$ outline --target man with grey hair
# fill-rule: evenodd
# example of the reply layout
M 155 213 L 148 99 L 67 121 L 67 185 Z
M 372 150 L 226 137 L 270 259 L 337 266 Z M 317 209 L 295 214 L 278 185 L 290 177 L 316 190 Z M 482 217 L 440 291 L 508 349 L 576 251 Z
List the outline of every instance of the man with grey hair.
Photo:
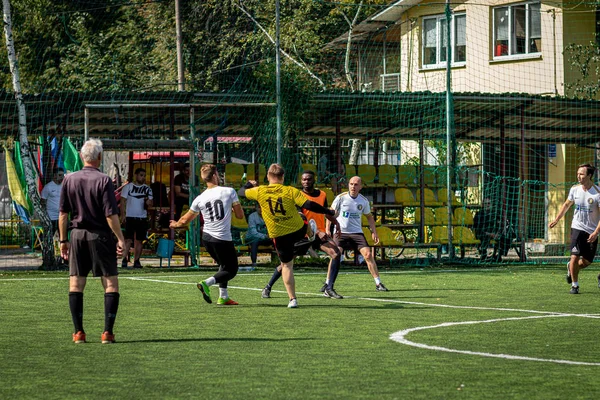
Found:
M 119 303 L 117 255 L 121 256 L 124 243 L 124 238 L 120 228 L 118 207 L 111 178 L 99 171 L 102 158 L 102 142 L 97 139 L 88 139 L 80 149 L 84 164 L 84 169 L 66 176 L 63 182 L 60 199 L 59 227 L 61 256 L 69 262 L 70 277 L 69 294 L 69 304 L 75 331 L 73 338 L 74 343 L 86 343 L 86 336 L 83 327 L 83 293 L 90 270 L 95 278 L 100 275 L 104 289 L 105 328 L 100 340 L 105 344 L 115 342 L 113 330 Z M 118 242 L 115 244 L 111 231 L 116 235 Z M 69 216 L 71 220 L 68 226 Z

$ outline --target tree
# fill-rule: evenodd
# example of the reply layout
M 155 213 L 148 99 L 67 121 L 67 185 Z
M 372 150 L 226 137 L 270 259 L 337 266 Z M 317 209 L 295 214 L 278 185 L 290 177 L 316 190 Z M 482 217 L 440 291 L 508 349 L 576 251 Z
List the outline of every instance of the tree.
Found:
M 27 134 L 27 123 L 25 105 L 21 88 L 18 64 L 13 40 L 11 12 L 10 4 L 9 0 L 3 0 L 3 19 L 7 53 L 18 110 L 19 124 L 19 135 L 21 156 L 24 168 L 28 194 L 34 208 L 34 212 L 37 217 L 42 223 L 44 230 L 42 249 L 44 268 L 52 268 L 55 264 L 52 228 L 51 222 L 46 212 L 42 206 L 36 187 L 36 179 L 29 150 L 29 144 Z

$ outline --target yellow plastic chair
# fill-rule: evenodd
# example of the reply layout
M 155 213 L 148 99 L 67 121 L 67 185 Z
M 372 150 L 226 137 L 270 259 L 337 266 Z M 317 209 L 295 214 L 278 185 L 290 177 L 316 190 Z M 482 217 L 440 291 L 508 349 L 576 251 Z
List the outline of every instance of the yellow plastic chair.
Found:
M 396 167 L 393 165 L 384 164 L 379 166 L 379 170 L 378 174 L 379 178 L 379 185 L 384 186 L 391 186 L 389 187 L 397 186 L 398 180 L 397 174 Z
M 335 195 L 332 189 L 324 187 L 325 188 L 319 188 L 319 190 L 324 191 L 326 194 L 327 199 L 327 203 L 330 207 L 335 197 Z
M 364 186 L 371 187 L 379 186 L 375 182 L 375 180 L 377 173 L 376 169 L 374 165 L 358 165 L 357 171 L 358 176 L 360 176 L 362 180 Z
M 448 242 L 448 227 L 446 226 L 436 226 L 432 227 L 432 242 L 436 243 L 447 244 Z
M 397 188 L 394 193 L 395 198 L 395 202 L 404 206 L 416 206 L 420 204 L 420 203 L 416 201 L 414 196 L 411 190 L 406 188 Z
M 231 220 L 231 227 L 234 228 L 242 230 L 247 230 L 248 226 L 247 222 L 245 218 L 242 219 L 238 219 L 233 213 Z
M 240 187 L 242 184 L 242 178 L 244 174 L 244 165 L 235 163 L 228 163 L 225 167 L 225 185 L 230 186 Z
M 464 208 L 456 208 L 454 211 L 454 220 L 456 225 L 470 225 L 470 226 L 474 225 L 474 219 L 471 210 Z
M 467 245 L 471 245 L 480 244 L 480 240 L 477 239 L 472 230 L 467 227 L 460 226 L 456 226 L 453 230 L 453 240 L 456 244 Z
M 260 184 L 264 182 L 266 178 L 266 169 L 264 165 L 260 164 L 258 164 L 258 177 L 256 176 L 255 171 L 255 164 L 248 164 L 246 170 L 246 176 L 247 180 L 255 180 Z
M 437 167 L 434 166 L 424 165 L 421 167 L 423 171 L 423 183 L 426 185 L 430 186 L 435 185 L 436 181 L 436 179 Z
M 382 226 L 377 228 L 377 232 L 379 237 L 381 246 L 393 246 L 391 247 L 403 245 L 403 241 L 398 240 L 398 235 L 388 227 Z
M 437 192 L 437 199 L 445 205 L 447 204 L 448 190 L 444 188 L 443 189 L 439 189 Z M 451 205 L 460 205 L 462 204 L 458 199 L 454 193 L 453 192 L 451 199 Z
M 352 177 L 357 175 L 356 166 L 357 165 L 351 164 L 345 164 L 345 171 L 346 181 L 348 182 Z
M 437 206 L 441 206 L 443 203 L 435 199 L 435 196 L 432 190 L 428 188 L 424 188 L 423 193 L 425 206 L 435 207 Z M 420 202 L 420 189 L 416 189 L 416 200 Z
M 435 225 L 447 225 L 448 223 L 448 211 L 447 207 L 437 207 L 434 209 L 435 221 Z M 452 223 L 455 224 L 456 222 L 453 213 Z
M 397 172 L 398 180 L 398 186 L 407 186 L 409 187 L 418 185 L 417 170 L 415 166 L 407 165 L 400 165 Z
M 301 165 L 301 169 L 300 173 L 304 171 L 313 171 L 316 175 L 317 173 L 317 167 L 315 164 L 307 163 L 302 163 Z
M 429 208 L 425 208 L 424 211 L 424 225 L 436 225 L 436 223 L 433 209 Z M 421 220 L 421 210 L 419 206 L 415 210 L 415 222 L 416 224 L 420 224 Z

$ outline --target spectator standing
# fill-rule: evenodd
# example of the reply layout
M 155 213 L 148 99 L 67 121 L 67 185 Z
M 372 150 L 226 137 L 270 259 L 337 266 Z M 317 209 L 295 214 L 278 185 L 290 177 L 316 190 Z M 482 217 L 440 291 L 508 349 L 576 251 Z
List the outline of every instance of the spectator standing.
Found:
M 171 220 L 170 228 L 175 229 L 187 224 L 194 220 L 198 215 L 202 215 L 204 222 L 202 234 L 202 242 L 211 256 L 219 266 L 219 271 L 213 276 L 197 284 L 198 289 L 201 290 L 204 300 L 208 303 L 212 303 L 210 292 L 210 285 L 219 284 L 220 292 L 217 305 L 237 305 L 238 303 L 228 297 L 228 282 L 235 277 L 238 271 L 238 262 L 237 253 L 231 236 L 231 220 L 233 211 L 238 219 L 244 219 L 244 213 L 235 190 L 231 188 L 219 186 L 220 178 L 215 165 L 211 164 L 204 164 L 201 169 L 202 180 L 207 183 L 207 188 L 204 192 L 194 199 L 189 211 L 177 221 Z
M 186 163 L 181 173 L 177 175 L 174 179 L 175 207 L 175 213 L 174 220 L 176 221 L 180 219 L 183 208 L 185 205 L 189 205 L 190 187 L 189 179 L 190 175 L 190 165 Z
M 146 171 L 142 168 L 135 169 L 134 182 L 127 183 L 123 188 L 121 194 L 120 220 L 122 225 L 125 224 L 125 247 L 123 251 L 122 267 L 127 269 L 130 249 L 133 241 L 134 251 L 134 261 L 133 268 L 142 268 L 140 260 L 143 245 L 143 241 L 147 239 L 148 225 L 148 220 L 147 209 L 153 206 L 153 194 L 151 188 L 145 184 L 146 176 Z
M 63 180 L 65 175 L 64 169 L 58 168 L 53 171 L 53 180 L 47 183 L 42 190 L 40 196 L 42 201 L 42 205 L 46 208 L 47 213 L 52 224 L 52 236 L 58 231 L 59 209 L 59 203 Z
M 114 192 L 114 186 L 110 177 L 98 170 L 102 160 L 102 142 L 97 139 L 88 139 L 81 148 L 81 154 L 84 164 L 83 169 L 67 176 L 63 182 L 60 200 L 59 226 L 61 250 L 61 256 L 69 262 L 70 275 L 69 292 L 69 304 L 75 331 L 72 338 L 75 343 L 86 343 L 86 336 L 83 326 L 83 294 L 89 272 L 96 277 L 100 276 L 104 290 L 104 302 L 105 324 L 101 338 L 102 344 L 115 343 L 113 329 L 118 309 L 120 297 L 118 283 L 117 256 L 122 254 L 124 238 L 120 228 L 118 206 Z M 115 244 L 111 231 L 118 238 Z M 69 214 L 71 219 L 69 226 Z

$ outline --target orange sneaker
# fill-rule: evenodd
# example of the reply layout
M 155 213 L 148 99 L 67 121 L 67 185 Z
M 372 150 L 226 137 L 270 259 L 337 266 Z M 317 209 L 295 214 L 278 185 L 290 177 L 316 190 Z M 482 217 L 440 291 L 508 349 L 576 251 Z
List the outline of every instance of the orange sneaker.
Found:
M 84 343 L 86 342 L 86 334 L 82 331 L 78 331 L 77 333 L 73 333 L 72 338 L 73 336 L 73 342 L 77 344 Z
M 107 331 L 106 331 L 102 334 L 101 338 L 102 344 L 108 344 L 115 343 L 115 335 L 110 333 Z
M 217 305 L 238 305 L 239 303 L 229 298 L 218 298 Z

